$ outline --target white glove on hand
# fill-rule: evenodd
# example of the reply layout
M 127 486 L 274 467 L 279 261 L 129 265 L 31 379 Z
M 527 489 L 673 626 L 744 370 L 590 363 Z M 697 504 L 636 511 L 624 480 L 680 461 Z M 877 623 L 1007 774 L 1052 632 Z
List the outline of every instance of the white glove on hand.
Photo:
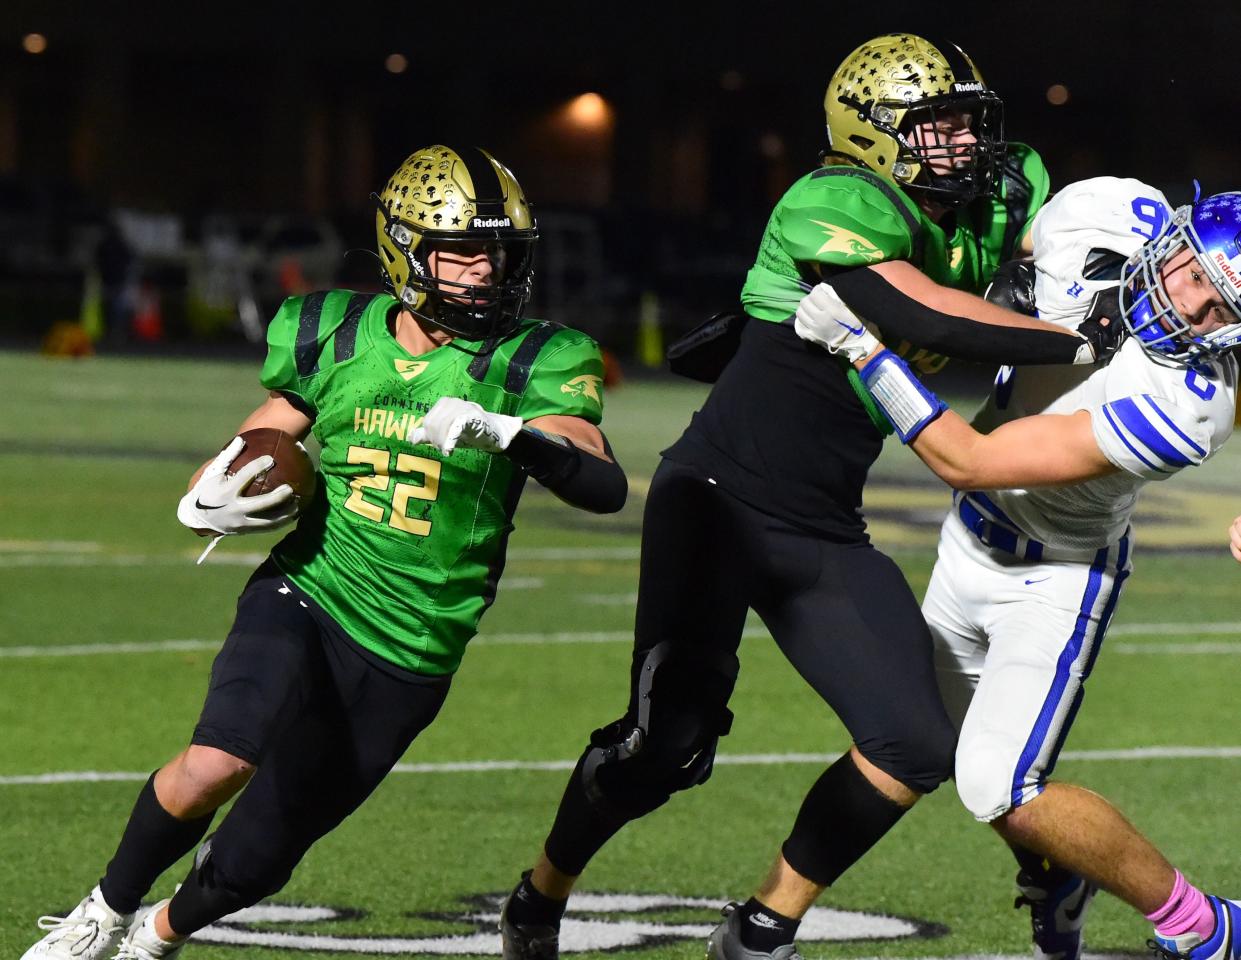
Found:
M 842 354 L 851 362 L 864 359 L 876 350 L 880 344 L 861 319 L 848 307 L 831 286 L 820 282 L 799 303 L 795 313 L 794 331 L 803 339 L 819 344 L 834 354 Z
M 495 453 L 505 450 L 522 427 L 524 421 L 519 417 L 490 413 L 475 402 L 453 397 L 441 397 L 423 419 L 408 432 L 407 441 L 412 444 L 428 443 L 438 448 L 441 454 L 447 456 L 458 446 Z
M 272 456 L 261 456 L 245 465 L 235 474 L 227 474 L 227 469 L 246 445 L 239 435 L 208 465 L 193 488 L 181 499 L 176 516 L 183 525 L 196 530 L 209 530 L 221 535 L 266 531 L 283 525 L 297 516 L 298 504 L 291 487 L 286 484 L 266 493 L 255 496 L 243 496 L 242 492 L 255 477 L 274 464 Z

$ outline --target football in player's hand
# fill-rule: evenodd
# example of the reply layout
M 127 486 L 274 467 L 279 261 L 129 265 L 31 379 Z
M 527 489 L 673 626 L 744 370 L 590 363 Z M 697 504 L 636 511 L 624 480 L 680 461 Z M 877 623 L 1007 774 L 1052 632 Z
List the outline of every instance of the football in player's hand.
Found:
M 256 428 L 239 434 L 246 445 L 227 469 L 230 474 L 235 474 L 245 465 L 260 456 L 270 455 L 275 463 L 267 470 L 258 474 L 243 491 L 243 496 L 254 496 L 271 491 L 284 484 L 289 484 L 302 507 L 307 504 L 314 492 L 317 478 L 313 464 L 303 446 L 292 436 L 274 428 Z

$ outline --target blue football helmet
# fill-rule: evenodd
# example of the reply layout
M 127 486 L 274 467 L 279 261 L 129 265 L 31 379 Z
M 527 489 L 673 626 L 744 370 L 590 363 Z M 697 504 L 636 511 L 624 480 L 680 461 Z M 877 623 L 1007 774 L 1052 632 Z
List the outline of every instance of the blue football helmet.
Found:
M 1130 332 L 1154 360 L 1185 366 L 1218 357 L 1241 344 L 1241 191 L 1217 194 L 1177 209 L 1166 228 L 1132 255 L 1122 269 L 1121 319 Z M 1169 298 L 1161 274 L 1162 267 L 1186 248 L 1192 251 L 1199 266 L 1221 296 L 1235 320 L 1207 335 L 1197 335 Z

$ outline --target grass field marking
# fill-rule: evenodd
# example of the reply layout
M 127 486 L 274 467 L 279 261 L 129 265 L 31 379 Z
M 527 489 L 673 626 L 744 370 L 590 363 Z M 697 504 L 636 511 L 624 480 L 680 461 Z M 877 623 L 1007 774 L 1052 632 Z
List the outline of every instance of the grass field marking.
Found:
M 0 540 L 0 567 L 20 567 L 149 566 L 191 565 L 201 551 L 197 548 L 165 554 L 131 553 L 107 553 L 101 544 L 92 542 Z M 546 548 L 516 548 L 508 552 L 507 560 L 520 562 L 611 561 L 629 562 L 639 559 L 638 547 L 550 547 Z M 222 549 L 214 552 L 210 562 L 215 565 L 256 567 L 266 559 L 267 553 L 246 551 L 236 552 Z M 501 588 L 513 589 L 514 576 L 501 580 Z
M 122 642 L 91 644 L 0 646 L 0 658 L 63 657 L 214 649 L 220 646 L 223 641 L 192 638 L 142 642 Z M 520 646 L 631 643 L 634 634 L 629 630 L 583 631 L 480 634 L 471 641 L 471 646 Z M 1146 643 L 1124 642 L 1111 644 L 1107 648 L 1118 653 L 1133 655 L 1186 655 L 1241 654 L 1241 642 L 1204 641 L 1199 643 Z M 1241 624 L 1190 623 L 1186 624 L 1144 624 L 1141 633 L 1176 635 L 1241 633 Z M 543 578 L 511 578 L 506 584 L 509 589 L 538 589 L 544 586 Z M 761 624 L 744 627 L 743 637 L 747 639 L 766 638 L 770 635 Z
M 98 552 L 103 549 L 100 543 L 92 541 L 32 540 L 8 540 L 0 539 L 0 553 L 59 553 L 63 552 L 78 553 Z
M 219 648 L 223 640 L 187 639 L 170 639 L 158 641 L 60 645 L 56 646 L 26 646 L 0 647 L 0 658 L 68 657 L 136 653 L 193 651 Z
M 1156 759 L 1186 760 L 1199 759 L 1241 759 L 1241 746 L 1170 746 L 1117 749 L 1064 751 L 1060 759 L 1088 762 L 1126 762 Z M 451 761 L 418 763 L 399 763 L 391 769 L 396 774 L 434 774 L 524 772 L 560 772 L 574 770 L 577 760 L 544 761 L 506 760 Z M 126 781 L 146 781 L 150 772 L 80 771 L 0 776 L 0 785 L 48 785 L 72 783 Z M 819 765 L 833 763 L 842 753 L 819 753 L 720 754 L 715 757 L 715 764 L 724 766 Z
M 1241 622 L 1209 622 L 1203 623 L 1166 622 L 1162 623 L 1148 623 L 1120 624 L 1109 626 L 1107 637 L 1128 636 L 1188 635 L 1199 633 L 1232 635 L 1241 633 Z
M 1128 655 L 1214 655 L 1218 654 L 1231 655 L 1241 654 L 1241 641 L 1203 641 L 1201 642 L 1166 643 L 1142 643 L 1122 642 L 1110 647 L 1117 653 Z

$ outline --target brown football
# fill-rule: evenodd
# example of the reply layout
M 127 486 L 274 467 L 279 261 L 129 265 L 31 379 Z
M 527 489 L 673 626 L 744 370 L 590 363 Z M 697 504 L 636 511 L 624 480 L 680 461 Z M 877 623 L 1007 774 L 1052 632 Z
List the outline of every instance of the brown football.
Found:
M 299 505 L 305 507 L 314 492 L 317 478 L 314 467 L 307 453 L 294 437 L 274 428 L 256 428 L 240 434 L 246 445 L 228 468 L 229 474 L 235 474 L 244 466 L 256 458 L 265 455 L 271 455 L 275 463 L 249 483 L 243 492 L 243 496 L 255 496 L 272 490 L 287 483 L 299 499 Z

